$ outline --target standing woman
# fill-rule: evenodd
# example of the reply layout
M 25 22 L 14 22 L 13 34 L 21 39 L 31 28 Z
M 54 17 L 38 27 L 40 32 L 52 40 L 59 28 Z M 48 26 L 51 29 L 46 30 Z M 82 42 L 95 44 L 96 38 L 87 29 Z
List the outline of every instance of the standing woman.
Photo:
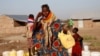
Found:
M 51 28 L 50 30 L 50 25 L 51 25 L 54 20 L 55 22 L 56 17 L 55 16 L 51 11 L 48 5 L 47 4 L 43 4 L 41 7 L 41 12 L 39 12 L 36 18 L 36 23 L 39 19 L 40 17 L 41 19 L 40 18 L 41 22 L 43 25 L 43 27 L 45 31 L 45 46 L 48 46 L 50 42 L 50 38 L 52 37 Z

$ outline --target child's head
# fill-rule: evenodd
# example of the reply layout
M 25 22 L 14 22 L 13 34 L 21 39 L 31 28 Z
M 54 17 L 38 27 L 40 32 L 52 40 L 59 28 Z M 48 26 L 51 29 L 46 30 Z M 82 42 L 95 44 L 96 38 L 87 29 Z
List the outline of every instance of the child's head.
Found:
M 78 31 L 78 28 L 76 27 L 74 28 L 73 28 L 72 32 L 75 33 L 79 32 Z
M 29 14 L 29 18 L 34 19 L 34 15 L 33 14 Z
M 69 30 L 67 25 L 65 23 L 63 26 L 63 33 L 66 34 L 67 34 L 68 29 Z

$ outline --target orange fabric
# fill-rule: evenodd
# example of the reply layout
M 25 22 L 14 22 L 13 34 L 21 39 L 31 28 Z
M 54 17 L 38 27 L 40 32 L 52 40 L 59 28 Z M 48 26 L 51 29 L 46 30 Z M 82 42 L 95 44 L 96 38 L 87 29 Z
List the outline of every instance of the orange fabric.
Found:
M 57 54 L 58 53 L 54 52 L 50 55 L 53 56 L 57 56 Z
M 53 14 L 54 13 L 50 12 L 47 18 L 43 19 L 44 22 L 48 22 L 50 19 L 51 21 L 51 19 L 53 15 Z

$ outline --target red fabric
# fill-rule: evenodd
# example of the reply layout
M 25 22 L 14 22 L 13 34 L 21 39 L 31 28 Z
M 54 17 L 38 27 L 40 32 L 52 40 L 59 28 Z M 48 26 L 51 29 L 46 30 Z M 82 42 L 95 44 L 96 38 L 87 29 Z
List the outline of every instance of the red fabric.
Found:
M 82 50 L 82 48 L 79 40 L 80 36 L 78 34 L 74 34 L 73 36 L 75 40 L 75 46 L 73 46 L 72 51 L 72 56 L 81 56 Z
M 57 53 L 56 52 L 52 52 L 51 55 L 52 56 L 57 56 Z
M 38 49 L 42 46 L 41 45 L 40 43 L 36 43 L 35 47 Z
M 54 25 L 54 29 L 55 27 L 56 29 L 60 27 L 58 23 L 55 23 Z
M 53 44 L 55 48 L 56 46 L 56 48 L 60 46 L 60 44 L 58 40 L 56 40 Z
M 28 21 L 31 21 L 34 22 L 34 18 L 28 18 Z M 33 29 L 34 24 L 30 26 L 30 31 L 34 30 Z M 30 19 L 31 19 L 32 20 L 30 20 Z
M 30 31 L 33 31 L 33 26 L 34 25 L 30 26 Z

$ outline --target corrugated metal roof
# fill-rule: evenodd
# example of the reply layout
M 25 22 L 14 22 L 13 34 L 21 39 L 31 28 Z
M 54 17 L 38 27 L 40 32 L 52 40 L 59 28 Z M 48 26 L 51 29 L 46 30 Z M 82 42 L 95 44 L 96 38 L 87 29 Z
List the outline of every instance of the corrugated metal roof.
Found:
M 71 18 L 74 20 L 82 20 L 80 19 L 84 20 L 93 19 L 91 18 Z
M 24 22 L 28 22 L 27 21 L 28 16 L 26 15 L 6 15 L 14 19 L 15 20 Z
M 73 19 L 86 19 L 84 20 L 88 19 L 95 20 L 100 20 L 100 17 L 93 17 L 91 18 L 70 18 Z
M 93 17 L 92 20 L 100 20 L 100 17 Z
M 15 20 L 24 22 L 28 22 L 27 21 L 28 16 L 26 15 L 6 15 L 14 19 Z M 100 20 L 100 17 L 94 17 L 90 18 L 88 17 L 86 18 L 76 17 L 74 18 L 70 18 L 73 19 L 89 19 L 96 20 Z M 68 20 L 68 19 L 67 18 L 67 20 Z

